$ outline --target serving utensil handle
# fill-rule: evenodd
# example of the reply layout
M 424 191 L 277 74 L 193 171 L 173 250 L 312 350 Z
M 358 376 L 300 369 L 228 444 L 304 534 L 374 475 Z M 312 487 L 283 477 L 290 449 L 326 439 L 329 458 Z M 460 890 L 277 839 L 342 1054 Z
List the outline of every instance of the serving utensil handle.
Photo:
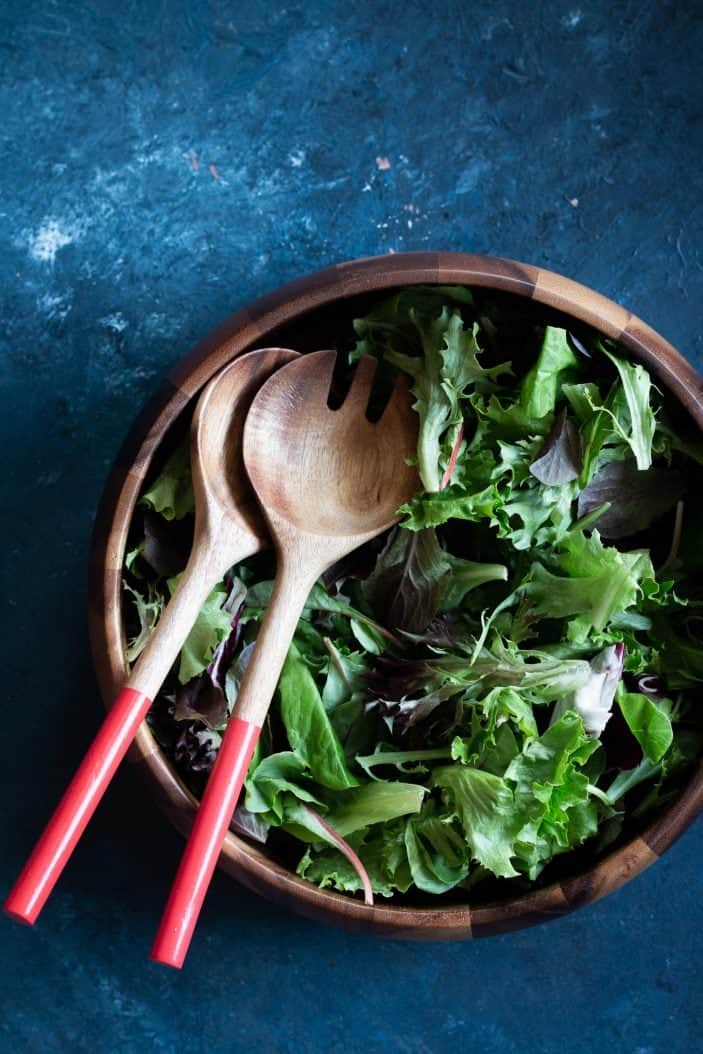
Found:
M 16 920 L 30 925 L 35 922 L 147 713 L 157 693 L 184 643 L 199 609 L 222 572 L 217 573 L 209 553 L 198 547 L 194 549 L 174 595 L 162 615 L 145 649 L 139 657 L 126 684 L 117 697 L 4 903 L 4 911 Z M 252 553 L 248 551 L 233 559 L 232 563 Z
M 151 953 L 151 959 L 176 968 L 182 966 L 235 808 L 274 692 L 305 601 L 318 573 L 299 568 L 289 571 L 284 563 L 276 580 L 270 602 L 260 628 L 255 647 L 241 683 L 237 699 L 211 772 L 183 855 L 181 860 Z

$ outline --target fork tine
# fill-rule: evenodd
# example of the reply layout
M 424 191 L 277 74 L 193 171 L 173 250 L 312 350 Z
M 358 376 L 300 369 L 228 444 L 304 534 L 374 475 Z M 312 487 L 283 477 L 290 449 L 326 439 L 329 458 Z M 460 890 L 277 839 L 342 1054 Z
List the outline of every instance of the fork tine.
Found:
M 349 391 L 349 394 L 365 391 L 369 393 L 373 384 L 378 363 L 374 357 L 366 355 L 360 358 L 355 371 Z

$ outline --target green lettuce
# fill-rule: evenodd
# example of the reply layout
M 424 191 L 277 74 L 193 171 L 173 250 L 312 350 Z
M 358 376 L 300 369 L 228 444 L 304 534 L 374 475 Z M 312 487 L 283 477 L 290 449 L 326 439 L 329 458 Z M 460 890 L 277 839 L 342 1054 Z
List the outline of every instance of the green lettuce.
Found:
M 378 359 L 376 409 L 401 372 L 409 379 L 418 425 L 419 490 L 398 512 L 402 524 L 346 557 L 313 586 L 304 605 L 234 821 L 236 830 L 298 860 L 297 873 L 323 888 L 388 897 L 414 890 L 430 896 L 494 897 L 496 879 L 521 892 L 539 877 L 549 882 L 552 861 L 587 842 L 595 855 L 676 796 L 703 749 L 703 729 L 695 692 L 703 677 L 703 566 L 697 498 L 703 476 L 703 446 L 667 407 L 644 366 L 631 361 L 619 345 L 580 325 L 575 333 L 538 320 L 538 307 L 455 286 L 404 288 L 378 300 L 339 340 L 352 362 L 366 354 Z M 274 554 L 262 553 L 232 568 L 205 602 L 151 717 L 152 727 L 197 795 L 216 754 L 273 589 Z M 145 491 L 126 549 L 125 574 L 130 662 L 146 646 L 187 549 L 193 500 L 187 449 L 184 442 Z
M 151 485 L 141 496 L 141 504 L 157 512 L 167 520 L 180 520 L 194 511 L 194 496 L 190 466 L 189 444 L 187 440 L 180 444 L 166 462 L 161 472 Z

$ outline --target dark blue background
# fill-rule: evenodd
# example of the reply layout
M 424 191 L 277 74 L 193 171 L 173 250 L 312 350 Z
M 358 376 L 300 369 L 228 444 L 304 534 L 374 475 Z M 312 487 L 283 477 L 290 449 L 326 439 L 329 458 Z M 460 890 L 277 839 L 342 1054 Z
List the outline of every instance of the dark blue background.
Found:
M 644 317 L 695 362 L 703 365 L 703 207 L 701 203 L 703 10 L 700 3 L 580 0 L 565 3 L 290 0 L 289 4 L 192 0 L 102 0 L 88 4 L 4 0 L 0 38 L 0 209 L 2 520 L 2 731 L 0 742 L 3 895 L 101 718 L 84 623 L 88 541 L 103 480 L 129 423 L 169 365 L 229 312 L 283 281 L 343 258 L 428 247 L 502 254 L 547 266 L 594 286 Z M 652 870 L 606 901 L 546 927 L 474 944 L 414 945 L 360 938 L 316 926 L 276 910 L 224 877 L 216 878 L 185 970 L 180 975 L 148 963 L 147 954 L 182 843 L 126 773 L 119 775 L 35 931 L 0 920 L 0 1048 L 4 1051 L 231 1051 L 430 1054 L 473 1049 L 489 1054 L 607 1051 L 648 1054 L 700 1051 L 702 1034 L 703 824 L 694 828 Z

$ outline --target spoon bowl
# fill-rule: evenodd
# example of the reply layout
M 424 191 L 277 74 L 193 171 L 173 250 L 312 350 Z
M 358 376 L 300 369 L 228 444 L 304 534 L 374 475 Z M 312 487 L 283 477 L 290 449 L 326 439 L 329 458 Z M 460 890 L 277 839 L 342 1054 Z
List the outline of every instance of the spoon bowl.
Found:
M 358 543 L 397 522 L 397 509 L 418 487 L 417 469 L 407 463 L 415 455 L 417 440 L 417 417 L 409 412 L 409 393 L 404 378 L 400 377 L 379 420 L 369 421 L 367 411 L 376 370 L 375 359 L 361 358 L 346 398 L 338 409 L 330 409 L 328 402 L 336 356 L 334 351 L 322 351 L 293 362 L 269 379 L 257 395 L 255 412 L 250 414 L 244 428 L 244 455 L 248 476 L 268 519 L 281 532 L 287 524 L 298 532 L 329 537 L 325 551 L 337 544 L 347 547 L 350 536 L 358 536 Z

